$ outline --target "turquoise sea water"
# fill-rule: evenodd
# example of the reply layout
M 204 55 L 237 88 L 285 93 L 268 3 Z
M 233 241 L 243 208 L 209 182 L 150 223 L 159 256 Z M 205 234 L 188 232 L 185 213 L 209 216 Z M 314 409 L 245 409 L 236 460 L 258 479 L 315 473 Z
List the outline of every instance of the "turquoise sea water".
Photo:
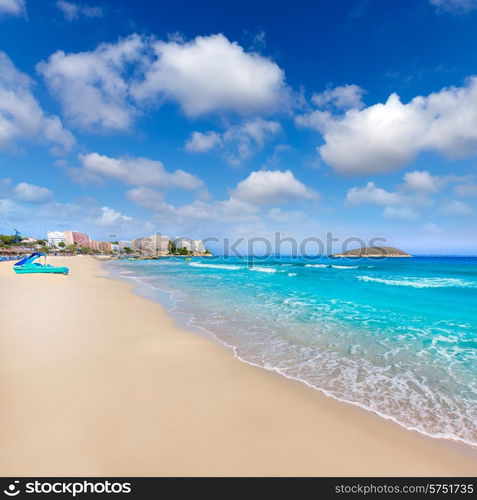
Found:
M 203 327 L 232 349 L 240 359 L 297 379 L 338 399 L 359 405 L 405 426 L 436 437 L 446 437 L 477 445 L 477 258 L 418 257 L 394 259 L 324 259 L 309 261 L 283 258 L 271 260 L 196 258 L 189 262 L 178 258 L 169 258 L 153 261 L 118 261 L 108 264 L 115 274 L 135 280 L 139 287 L 170 292 L 175 311 L 189 314 L 191 324 Z

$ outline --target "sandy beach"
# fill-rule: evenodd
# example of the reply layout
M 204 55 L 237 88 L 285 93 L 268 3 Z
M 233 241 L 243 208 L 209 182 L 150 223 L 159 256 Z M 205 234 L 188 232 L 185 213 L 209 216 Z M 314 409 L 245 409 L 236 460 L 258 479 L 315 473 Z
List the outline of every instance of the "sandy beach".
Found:
M 49 258 L 50 264 L 70 266 L 70 276 L 40 275 L 14 275 L 11 263 L 0 263 L 0 394 L 2 409 L 0 416 L 0 475 L 5 476 L 269 476 L 423 476 L 474 476 L 477 472 L 477 450 L 455 443 L 425 437 L 353 406 L 335 401 L 301 384 L 238 361 L 225 348 L 194 333 L 181 330 L 161 306 L 134 294 L 129 284 L 110 279 L 97 260 L 87 257 Z

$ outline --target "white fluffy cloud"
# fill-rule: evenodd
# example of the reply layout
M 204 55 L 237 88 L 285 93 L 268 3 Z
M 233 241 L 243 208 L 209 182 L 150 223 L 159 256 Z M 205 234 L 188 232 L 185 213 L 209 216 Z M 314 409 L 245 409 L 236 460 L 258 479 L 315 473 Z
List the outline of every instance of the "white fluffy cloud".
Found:
M 254 206 L 239 200 L 231 199 L 223 201 L 207 202 L 200 200 L 196 200 L 191 203 L 178 206 L 173 205 L 166 202 L 162 193 L 150 188 L 144 187 L 130 189 L 127 193 L 127 198 L 136 204 L 149 210 L 155 211 L 155 220 L 162 223 L 172 224 L 182 228 L 189 227 L 195 227 L 198 222 L 205 224 L 210 229 L 210 223 L 228 224 L 232 222 L 255 221 L 259 220 L 258 215 L 258 208 Z
M 177 208 L 167 204 L 162 193 L 148 187 L 139 187 L 129 190 L 127 194 L 129 199 L 139 205 L 152 210 L 166 212 L 177 215 L 189 215 L 197 218 L 209 216 L 213 218 L 215 213 L 235 217 L 240 214 L 246 217 L 256 214 L 260 206 L 285 204 L 294 201 L 303 201 L 317 198 L 318 194 L 296 179 L 290 170 L 282 171 L 274 171 L 262 171 L 252 172 L 248 177 L 241 181 L 237 185 L 230 193 L 230 198 L 226 200 L 213 202 L 196 201 L 192 204 Z M 276 207 L 272 213 L 276 214 L 278 209 Z
M 229 163 L 233 165 L 237 165 L 252 156 L 256 150 L 260 150 L 264 147 L 265 143 L 281 131 L 281 126 L 277 121 L 267 120 L 260 118 L 256 118 L 247 121 L 237 126 L 231 127 L 223 133 L 224 154 Z
M 35 203 L 42 202 L 51 198 L 53 193 L 49 189 L 31 184 L 23 182 L 17 184 L 13 190 L 15 198 L 20 201 L 29 202 Z
M 376 104 L 362 109 L 356 108 L 350 109 L 343 114 L 338 114 L 327 111 L 317 110 L 297 118 L 297 124 L 314 127 L 322 133 L 325 144 L 317 148 L 323 160 L 338 172 L 346 175 L 385 172 L 395 170 L 410 161 L 421 151 L 435 151 L 451 158 L 465 157 L 477 154 L 477 77 L 471 77 L 463 87 L 450 87 L 429 95 L 416 97 L 406 104 L 402 102 L 397 94 L 392 94 L 384 104 Z
M 133 220 L 133 218 L 125 215 L 118 211 L 114 209 L 109 207 L 103 206 L 101 208 L 101 212 L 100 216 L 96 218 L 96 223 L 101 226 L 114 227 L 124 222 L 128 222 Z
M 25 0 L 0 0 L 0 16 L 5 15 L 22 16 L 25 12 Z
M 188 116 L 196 116 L 212 112 L 233 112 L 243 115 L 254 113 L 268 113 L 285 106 L 289 95 L 282 69 L 268 58 L 253 52 L 247 52 L 238 44 L 230 41 L 222 34 L 200 37 L 187 41 L 160 41 L 134 34 L 115 43 L 103 43 L 93 51 L 67 54 L 59 50 L 37 66 L 52 92 L 61 102 L 64 112 L 73 123 L 85 129 L 128 130 L 134 119 L 145 107 L 158 105 L 167 99 L 177 102 Z
M 218 146 L 222 143 L 221 134 L 211 131 L 206 132 L 202 133 L 203 132 L 194 131 L 186 142 L 185 147 L 186 151 L 193 153 L 203 153 L 211 150 Z
M 418 217 L 419 211 L 434 204 L 436 200 L 430 195 L 434 195 L 449 183 L 459 183 L 470 176 L 447 175 L 442 177 L 433 176 L 427 171 L 414 171 L 406 173 L 403 177 L 404 182 L 399 185 L 397 191 L 388 191 L 379 187 L 373 182 L 368 182 L 365 187 L 354 187 L 348 190 L 344 204 L 349 207 L 355 207 L 363 205 L 375 205 L 384 207 L 383 216 L 390 219 L 403 220 L 410 220 Z M 449 215 L 469 215 L 473 213 L 472 206 L 456 200 L 444 200 L 440 207 L 440 212 Z M 455 193 L 457 187 L 464 186 L 459 184 L 453 188 Z
M 437 8 L 438 11 L 444 11 L 454 13 L 465 13 L 477 9 L 477 0 L 429 0 L 429 3 Z
M 264 147 L 265 143 L 281 131 L 281 125 L 276 121 L 259 118 L 253 118 L 231 127 L 222 133 L 213 132 L 209 131 L 204 133 L 194 132 L 186 143 L 185 147 L 187 151 L 195 153 L 201 153 L 216 149 L 220 150 L 223 155 L 231 165 L 238 165 Z
M 386 207 L 384 214 L 390 218 L 411 218 L 411 208 L 428 206 L 432 202 L 428 195 L 436 193 L 447 181 L 460 179 L 458 176 L 449 176 L 446 178 L 437 176 L 433 176 L 427 171 L 414 171 L 406 173 L 403 177 L 404 182 L 400 185 L 396 191 L 388 191 L 379 187 L 373 182 L 369 182 L 363 187 L 353 187 L 348 190 L 345 201 L 345 205 L 349 207 L 355 207 L 363 205 L 374 205 Z
M 290 170 L 283 171 L 277 170 L 264 170 L 260 171 L 252 172 L 247 178 L 238 183 L 237 187 L 231 192 L 231 198 L 255 205 L 260 205 L 281 204 L 296 201 L 302 201 L 317 198 L 317 193 L 312 190 L 296 179 Z
M 217 216 L 214 211 L 213 205 L 200 200 L 196 200 L 192 203 L 180 206 L 175 206 L 166 202 L 163 193 L 148 187 L 139 187 L 128 190 L 127 195 L 128 199 L 138 205 L 159 214 L 161 219 L 168 220 L 180 223 L 186 219 L 190 219 L 194 220 L 201 219 L 213 219 Z
M 352 187 L 347 193 L 345 204 L 351 207 L 359 206 L 365 204 L 384 205 L 382 206 L 401 204 L 401 198 L 396 192 L 390 192 L 376 186 L 374 182 L 368 182 L 364 188 Z
M 129 100 L 129 86 L 126 73 L 130 65 L 139 63 L 143 59 L 144 41 L 137 35 L 132 35 L 114 44 L 104 43 L 98 46 L 94 51 L 66 54 L 62 51 L 54 52 L 46 62 L 42 62 L 37 65 L 38 72 L 43 75 L 51 91 L 61 102 L 65 115 L 77 126 L 88 129 L 93 128 L 100 128 L 112 130 L 126 130 L 130 128 L 137 110 Z
M 245 114 L 275 111 L 281 104 L 287 93 L 284 78 L 284 73 L 278 65 L 260 54 L 246 51 L 238 44 L 230 41 L 222 34 L 207 36 L 199 36 L 190 42 L 178 41 L 156 41 L 151 45 L 156 57 L 146 72 L 144 80 L 134 85 L 133 94 L 139 101 L 154 99 L 164 96 L 179 103 L 188 116 L 197 116 L 205 113 L 229 111 Z
M 31 92 L 32 82 L 28 76 L 18 71 L 8 56 L 0 51 L 0 150 L 14 147 L 16 142 L 23 139 L 36 140 L 67 150 L 71 148 L 74 142 L 74 138 L 69 131 L 65 130 L 59 118 L 55 116 L 45 114 L 38 102 Z
M 82 16 L 89 18 L 98 18 L 104 15 L 103 9 L 99 6 L 93 6 L 78 4 L 72 2 L 61 0 L 56 1 L 56 6 L 63 14 L 64 18 L 68 21 L 72 21 L 77 19 Z
M 283 211 L 275 206 L 293 201 L 300 201 L 317 198 L 317 194 L 297 180 L 290 171 L 283 172 L 277 171 L 261 171 L 252 173 L 232 190 L 228 199 L 216 201 L 195 200 L 191 203 L 178 206 L 166 202 L 163 193 L 148 187 L 139 187 L 128 190 L 127 198 L 138 205 L 154 212 L 153 219 L 160 224 L 164 231 L 174 228 L 180 227 L 183 231 L 187 230 L 194 234 L 200 227 L 203 235 L 226 232 L 245 233 L 250 234 L 264 227 L 263 221 L 267 220 L 277 224 L 294 224 L 299 220 L 303 221 L 305 215 L 299 211 Z M 274 204 L 275 208 L 269 209 L 269 204 Z M 251 229 L 250 224 L 254 225 L 255 229 Z
M 420 171 L 416 170 L 416 171 L 406 173 L 404 176 L 405 188 L 407 190 L 415 192 L 428 193 L 433 193 L 437 192 L 441 188 L 444 181 L 441 177 L 431 175 L 428 171 Z
M 162 162 L 143 158 L 128 157 L 114 158 L 94 153 L 79 155 L 80 162 L 85 173 L 103 178 L 115 179 L 129 185 L 148 186 L 165 188 L 172 187 L 176 187 L 188 190 L 193 190 L 203 188 L 205 183 L 198 177 L 189 173 L 179 169 L 172 172 L 166 170 Z
M 42 202 L 47 201 L 52 198 L 53 193 L 47 188 L 31 184 L 25 182 L 21 182 L 15 185 L 10 178 L 4 178 L 0 180 L 0 197 L 21 202 L 39 203 Z
M 338 86 L 334 88 L 326 90 L 320 93 L 315 93 L 312 97 L 312 102 L 319 108 L 330 106 L 333 106 L 339 109 L 359 108 L 363 106 L 362 99 L 364 92 L 359 86 L 352 84 L 347 84 L 349 85 Z

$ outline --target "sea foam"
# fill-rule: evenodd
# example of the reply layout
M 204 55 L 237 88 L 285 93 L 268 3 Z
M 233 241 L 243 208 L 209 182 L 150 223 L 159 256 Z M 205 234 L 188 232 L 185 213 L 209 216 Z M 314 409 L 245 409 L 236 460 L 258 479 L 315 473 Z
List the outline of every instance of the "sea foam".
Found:
M 256 266 L 252 266 L 254 267 L 249 267 L 249 270 L 252 271 L 267 273 L 276 273 L 278 270 L 275 268 L 264 267 Z
M 197 262 L 191 262 L 190 261 L 189 266 L 195 267 L 208 268 L 214 269 L 233 270 L 238 270 L 243 269 L 241 268 L 243 267 L 234 265 L 218 264 L 213 264 Z
M 456 278 L 443 278 L 433 277 L 425 278 L 405 277 L 402 279 L 381 278 L 368 276 L 358 276 L 357 278 L 362 281 L 379 283 L 394 286 L 404 286 L 418 288 L 432 288 L 453 287 L 476 288 L 477 283 L 466 281 Z

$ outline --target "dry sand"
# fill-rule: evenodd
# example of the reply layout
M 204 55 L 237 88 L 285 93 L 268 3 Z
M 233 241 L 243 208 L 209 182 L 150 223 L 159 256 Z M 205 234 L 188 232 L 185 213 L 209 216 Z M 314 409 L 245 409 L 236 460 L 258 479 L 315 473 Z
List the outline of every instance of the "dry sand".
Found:
M 99 263 L 91 258 L 50 258 L 51 263 L 70 266 L 70 276 L 42 275 L 14 275 L 11 263 L 0 263 L 0 476 L 75 476 L 291 475 L 336 476 L 361 475 L 371 476 L 396 475 L 475 475 L 477 471 L 477 450 L 458 444 L 424 437 L 358 408 L 333 400 L 301 384 L 238 361 L 224 348 L 196 334 L 179 329 L 160 305 L 135 295 L 128 284 L 107 278 Z

